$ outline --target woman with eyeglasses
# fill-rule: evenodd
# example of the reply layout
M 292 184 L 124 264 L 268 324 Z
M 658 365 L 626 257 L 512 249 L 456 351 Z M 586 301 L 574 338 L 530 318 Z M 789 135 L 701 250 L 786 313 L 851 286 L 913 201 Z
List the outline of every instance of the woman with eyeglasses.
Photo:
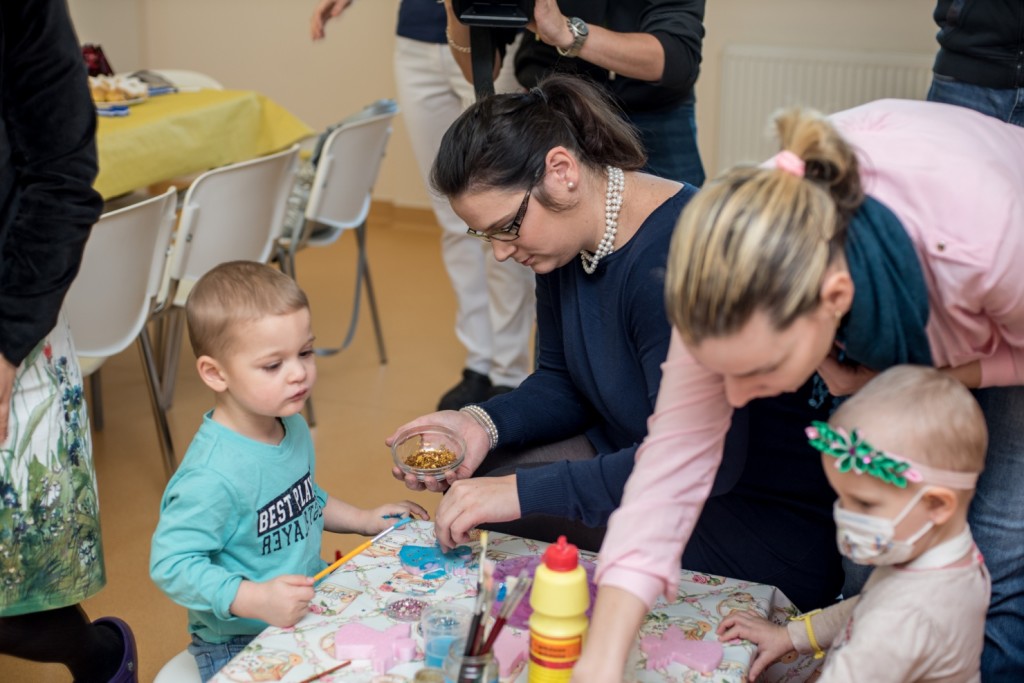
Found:
M 516 389 L 477 405 L 425 415 L 395 431 L 419 424 L 443 424 L 461 433 L 467 444 L 466 460 L 442 482 L 404 480 L 411 489 L 448 490 L 436 512 L 436 535 L 444 548 L 468 541 L 468 532 L 478 525 L 550 542 L 562 533 L 581 548 L 598 549 L 606 521 L 620 501 L 657 397 L 671 333 L 664 302 L 664 276 L 670 239 L 677 219 L 697 188 L 644 173 L 645 153 L 634 131 L 603 92 L 579 77 L 552 75 L 527 93 L 492 96 L 471 106 L 446 133 L 432 172 L 432 183 L 479 238 L 489 241 L 497 260 L 512 259 L 536 272 L 538 341 L 536 370 Z M 824 415 L 808 406 L 806 396 L 792 395 L 750 405 L 732 418 L 724 462 L 699 527 L 682 561 L 686 568 L 778 585 L 804 609 L 831 603 L 843 580 L 830 512 L 833 497 L 816 458 L 801 434 L 805 424 Z M 655 527 L 676 524 L 668 517 L 648 520 Z M 754 448 L 769 458 L 746 456 Z

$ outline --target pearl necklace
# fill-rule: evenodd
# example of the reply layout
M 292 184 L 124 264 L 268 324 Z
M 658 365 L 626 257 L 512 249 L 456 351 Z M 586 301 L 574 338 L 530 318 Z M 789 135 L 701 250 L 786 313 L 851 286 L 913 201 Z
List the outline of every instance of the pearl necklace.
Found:
M 581 250 L 580 255 L 584 270 L 588 274 L 594 273 L 600 260 L 614 250 L 614 242 L 617 230 L 619 212 L 622 204 L 622 194 L 625 182 L 624 172 L 620 169 L 609 165 L 606 169 L 608 180 L 606 194 L 605 219 L 606 228 L 602 238 L 595 252 L 591 254 L 585 250 Z

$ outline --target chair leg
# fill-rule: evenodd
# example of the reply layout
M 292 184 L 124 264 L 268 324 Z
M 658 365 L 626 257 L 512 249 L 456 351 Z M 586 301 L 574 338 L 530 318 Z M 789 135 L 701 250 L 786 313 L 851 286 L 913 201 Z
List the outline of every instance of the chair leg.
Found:
M 346 334 L 340 346 L 328 348 L 316 348 L 315 353 L 319 356 L 332 356 L 347 348 L 353 338 L 358 321 L 363 287 L 365 285 L 370 306 L 381 365 L 388 363 L 380 319 L 372 283 L 366 251 L 366 226 L 365 222 L 355 229 L 358 249 L 357 254 L 357 267 L 352 312 Z
M 173 443 L 166 412 L 161 402 L 160 395 L 160 381 L 156 359 L 148 329 L 143 327 L 138 339 L 147 383 L 147 387 L 156 424 L 164 465 L 165 473 L 168 479 L 172 476 L 177 466 Z
M 380 360 L 381 365 L 388 363 L 380 319 L 373 288 L 369 265 L 366 253 L 366 224 L 365 222 L 356 229 L 356 235 L 363 278 L 366 286 L 367 295 L 370 306 Z
M 92 422 L 93 428 L 97 431 L 102 431 L 104 426 L 104 417 L 102 403 L 101 374 L 101 369 L 98 369 L 89 376 L 90 398 L 90 405 L 92 412 Z
M 183 334 L 184 312 L 180 307 L 173 307 L 165 313 L 163 336 L 161 347 L 162 352 L 159 357 L 162 362 L 162 367 L 158 373 L 157 396 L 159 397 L 161 406 L 164 411 L 170 410 L 172 406 L 180 355 L 181 343 Z

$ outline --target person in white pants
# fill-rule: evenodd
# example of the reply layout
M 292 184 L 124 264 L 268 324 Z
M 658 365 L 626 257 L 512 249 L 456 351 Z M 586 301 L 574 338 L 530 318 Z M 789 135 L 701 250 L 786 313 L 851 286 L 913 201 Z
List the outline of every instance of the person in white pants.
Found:
M 442 398 L 438 409 L 457 409 L 467 404 L 485 400 L 495 393 L 516 387 L 530 371 L 530 345 L 535 309 L 533 272 L 512 261 L 497 262 L 488 244 L 467 234 L 467 226 L 452 210 L 447 199 L 430 192 L 434 212 L 442 228 L 442 255 L 457 298 L 456 334 L 468 352 L 462 381 Z M 464 77 L 446 44 L 429 43 L 398 36 L 394 62 L 398 94 L 421 173 L 426 183 L 443 134 L 451 124 L 474 100 L 473 86 Z M 496 92 L 510 92 L 523 89 L 514 80 L 512 64 L 510 59 L 495 82 Z
M 489 245 L 467 234 L 467 226 L 451 209 L 447 199 L 430 192 L 434 213 L 442 229 L 442 254 L 457 300 L 455 332 L 468 353 L 461 381 L 442 396 L 438 409 L 457 409 L 467 404 L 479 402 L 517 386 L 531 370 L 530 355 L 535 309 L 533 272 L 511 261 L 501 263 L 495 260 Z M 444 133 L 475 97 L 472 84 L 465 79 L 445 40 L 445 7 L 434 0 L 403 0 L 400 6 L 394 64 L 399 101 L 424 183 L 429 187 L 429 173 Z M 313 14 L 312 33 L 314 40 L 322 38 L 324 23 L 342 12 L 351 0 L 321 0 Z M 496 92 L 524 90 L 515 80 L 511 58 L 495 80 Z

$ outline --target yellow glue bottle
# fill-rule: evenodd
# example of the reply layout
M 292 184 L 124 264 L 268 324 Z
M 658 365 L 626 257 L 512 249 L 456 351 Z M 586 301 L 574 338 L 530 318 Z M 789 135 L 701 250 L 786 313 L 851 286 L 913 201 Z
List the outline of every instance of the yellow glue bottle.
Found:
M 572 668 L 579 658 L 588 625 L 587 613 L 590 597 L 586 573 L 580 565 L 577 546 L 567 543 L 566 536 L 560 536 L 555 544 L 548 547 L 536 569 L 531 591 L 530 602 L 532 613 L 529 619 L 530 643 L 530 656 L 528 670 L 528 683 L 566 683 L 571 679 Z

